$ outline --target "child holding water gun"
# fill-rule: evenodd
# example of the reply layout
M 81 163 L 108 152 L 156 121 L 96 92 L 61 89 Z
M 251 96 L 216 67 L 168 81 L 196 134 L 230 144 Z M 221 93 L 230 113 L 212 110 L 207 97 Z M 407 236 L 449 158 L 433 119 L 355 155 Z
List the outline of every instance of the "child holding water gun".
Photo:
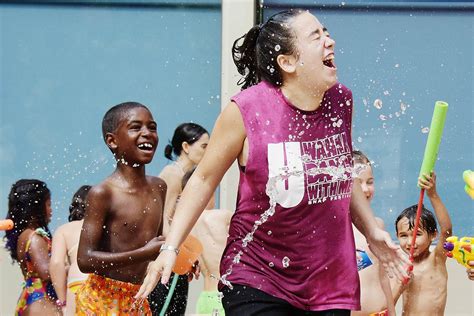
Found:
M 393 290 L 396 302 L 401 295 L 403 295 L 403 315 L 444 315 L 447 296 L 447 274 L 446 263 L 447 257 L 443 248 L 443 244 L 452 233 L 452 224 L 447 210 L 436 190 L 436 173 L 432 173 L 419 178 L 418 183 L 419 187 L 425 190 L 434 209 L 436 220 L 432 212 L 423 207 L 413 255 L 413 272 L 407 283 L 395 283 Z M 409 253 L 412 241 L 413 229 L 415 224 L 417 205 L 413 205 L 402 212 L 395 221 L 397 237 L 404 252 Z M 429 249 L 432 243 L 439 234 L 439 240 L 433 251 Z M 436 224 L 437 218 L 440 228 L 438 231 Z

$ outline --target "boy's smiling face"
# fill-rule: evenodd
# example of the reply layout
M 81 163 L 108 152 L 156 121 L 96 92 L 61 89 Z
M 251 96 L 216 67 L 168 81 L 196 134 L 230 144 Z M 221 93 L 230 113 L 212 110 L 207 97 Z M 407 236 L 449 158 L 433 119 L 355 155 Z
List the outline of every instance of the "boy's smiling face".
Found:
M 410 229 L 409 219 L 406 217 L 402 217 L 397 223 L 397 237 L 399 241 L 401 249 L 408 254 L 410 253 L 410 248 L 412 243 L 413 231 L 414 227 Z M 418 229 L 413 256 L 416 258 L 425 254 L 429 252 L 429 248 L 436 235 L 430 235 L 421 225 Z
M 118 160 L 122 159 L 132 166 L 136 164 L 143 165 L 151 162 L 158 144 L 157 125 L 149 111 L 143 107 L 136 107 L 128 110 L 126 114 L 119 124 L 115 132 L 110 134 L 107 142 L 109 146 L 115 154 Z

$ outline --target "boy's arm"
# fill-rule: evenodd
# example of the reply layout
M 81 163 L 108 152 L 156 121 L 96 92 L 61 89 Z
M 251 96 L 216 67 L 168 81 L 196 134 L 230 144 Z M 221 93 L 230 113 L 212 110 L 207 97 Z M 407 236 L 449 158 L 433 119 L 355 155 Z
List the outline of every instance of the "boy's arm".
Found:
M 419 186 L 424 189 L 425 189 L 428 196 L 433 207 L 435 215 L 440 227 L 439 234 L 439 240 L 437 245 L 434 251 L 436 255 L 444 260 L 447 258 L 443 245 L 447 238 L 452 235 L 452 225 L 450 217 L 448 211 L 438 194 L 436 188 L 436 175 L 433 171 L 430 175 L 424 175 L 424 179 L 419 177 Z
M 51 279 L 59 300 L 62 302 L 66 301 L 67 291 L 67 274 L 65 261 L 66 257 L 67 248 L 65 239 L 63 231 L 63 227 L 59 227 L 55 233 L 52 240 L 52 245 L 51 258 L 49 266 L 50 271 Z
M 389 274 L 390 276 L 395 275 L 398 279 L 403 280 L 407 275 L 406 266 L 411 264 L 408 259 L 399 246 L 395 245 L 387 232 L 378 227 L 374 216 L 366 197 L 363 192 L 359 183 L 355 183 L 359 179 L 355 179 L 352 188 L 352 193 L 350 205 L 350 210 L 353 223 L 362 234 L 366 237 L 370 250 L 378 259 L 380 263 Z
M 384 268 L 380 265 L 378 270 L 380 283 L 383 292 L 386 299 L 388 315 L 394 316 L 396 315 L 394 297 L 393 298 L 390 282 L 387 276 Z
M 389 281 L 391 284 L 391 292 L 393 296 L 393 302 L 394 306 L 396 305 L 400 297 L 407 288 L 407 284 L 403 284 L 403 281 L 395 280 L 390 281 L 389 279 Z
M 109 202 L 112 194 L 102 187 L 93 187 L 88 194 L 83 227 L 80 238 L 78 253 L 78 266 L 83 273 L 103 273 L 109 271 L 111 267 L 116 268 L 127 266 L 138 262 L 142 262 L 154 259 L 159 252 L 159 248 L 164 241 L 163 237 L 156 237 L 150 241 L 144 246 L 137 249 L 125 252 L 116 253 L 106 252 L 98 250 L 102 236 L 103 228 L 109 207 Z

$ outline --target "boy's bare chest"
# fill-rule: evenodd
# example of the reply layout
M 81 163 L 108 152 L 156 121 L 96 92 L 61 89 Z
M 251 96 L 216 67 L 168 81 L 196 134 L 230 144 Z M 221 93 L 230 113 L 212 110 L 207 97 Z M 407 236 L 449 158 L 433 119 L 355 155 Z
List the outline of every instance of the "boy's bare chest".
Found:
M 410 283 L 408 290 L 405 294 L 409 295 L 408 301 L 410 309 L 423 310 L 431 310 L 435 311 L 439 310 L 443 310 L 446 302 L 447 280 L 447 272 L 445 266 L 440 262 L 436 263 L 436 261 L 431 259 L 414 266 L 412 281 Z
M 132 241 L 134 240 L 140 244 L 144 243 L 155 237 L 159 234 L 159 227 L 161 226 L 163 205 L 162 201 L 159 195 L 155 195 L 147 193 L 138 193 L 136 194 L 128 194 L 116 199 L 111 207 L 106 220 L 106 224 L 109 234 L 113 235 L 115 239 L 119 239 Z

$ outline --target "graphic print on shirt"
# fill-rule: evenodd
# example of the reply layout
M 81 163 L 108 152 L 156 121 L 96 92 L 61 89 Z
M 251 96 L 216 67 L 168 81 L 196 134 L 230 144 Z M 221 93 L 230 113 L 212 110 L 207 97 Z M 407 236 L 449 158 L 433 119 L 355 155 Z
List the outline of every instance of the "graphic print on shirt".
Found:
M 286 180 L 276 182 L 276 202 L 283 207 L 288 208 L 296 206 L 303 200 L 304 194 L 307 194 L 309 204 L 323 203 L 327 200 L 336 200 L 351 197 L 352 176 L 351 150 L 347 141 L 346 132 L 333 135 L 312 141 L 296 142 L 287 142 L 268 144 L 268 154 L 269 179 L 287 173 L 292 174 Z

